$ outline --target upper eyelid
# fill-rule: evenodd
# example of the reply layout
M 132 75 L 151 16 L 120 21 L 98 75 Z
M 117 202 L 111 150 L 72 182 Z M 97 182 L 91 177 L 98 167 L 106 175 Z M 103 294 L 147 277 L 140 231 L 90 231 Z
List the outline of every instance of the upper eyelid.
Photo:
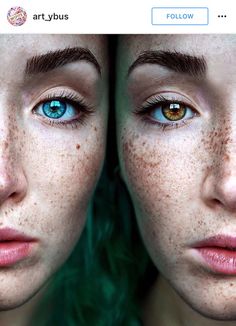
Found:
M 66 89 L 68 88 L 54 89 L 55 88 L 51 89 L 50 89 L 43 93 L 38 97 L 38 100 L 42 99 L 42 101 L 45 100 L 49 99 L 49 100 L 53 98 L 63 98 L 74 97 L 83 98 L 79 93 L 70 88 Z
M 140 110 L 146 106 L 147 107 L 153 105 L 157 104 L 156 105 L 163 103 L 177 103 L 184 104 L 194 110 L 198 112 L 199 112 L 198 107 L 198 106 L 187 98 L 182 95 L 177 95 L 181 98 L 174 97 L 172 93 L 171 96 L 172 97 L 169 97 L 163 94 L 169 94 L 167 93 L 160 93 L 147 98 L 146 100 L 142 102 L 142 104 L 137 108 L 137 112 L 140 108 Z
M 36 94 L 30 101 L 28 105 L 27 106 L 32 109 L 39 105 L 48 100 L 57 99 L 71 100 L 73 102 L 78 102 L 87 107 L 88 110 L 94 111 L 96 106 L 94 103 L 92 103 L 77 91 L 70 87 L 62 86 L 55 86 L 57 87 L 50 88 L 44 91 L 38 95 Z
M 38 106 L 46 102 L 49 102 L 55 100 L 59 100 L 70 103 L 74 103 L 78 102 L 80 103 L 84 103 L 84 100 L 76 97 L 77 96 L 73 97 L 71 94 L 70 96 L 64 95 L 49 95 L 41 100 L 40 99 L 36 105 L 37 106 Z

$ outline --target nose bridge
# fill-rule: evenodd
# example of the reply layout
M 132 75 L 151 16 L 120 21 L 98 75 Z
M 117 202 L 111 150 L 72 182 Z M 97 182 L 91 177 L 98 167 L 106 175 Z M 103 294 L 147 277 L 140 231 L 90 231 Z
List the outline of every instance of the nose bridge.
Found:
M 21 158 L 19 154 L 22 149 L 21 138 L 19 135 L 16 116 L 13 110 L 8 114 L 3 107 L 2 111 L 0 107 L 0 210 L 4 203 L 12 202 L 16 203 L 20 201 L 25 197 L 27 190 L 27 180 L 21 162 Z
M 227 174 L 231 165 L 232 169 L 235 165 L 236 153 L 236 109 L 235 105 L 236 99 L 236 78 L 230 74 L 226 78 L 225 82 L 227 85 L 227 87 L 221 90 L 222 80 L 220 79 L 216 85 L 218 86 L 219 92 L 215 99 L 214 104 L 214 120 L 212 121 L 214 126 L 212 131 L 209 136 L 210 139 L 208 143 L 210 147 L 208 150 L 211 156 L 211 160 L 213 159 L 214 166 L 217 167 L 217 173 L 223 174 L 223 170 Z
M 218 130 L 214 132 L 214 137 L 211 156 L 213 156 L 212 163 L 215 176 L 216 179 L 220 179 L 222 184 L 224 182 L 230 178 L 236 177 L 236 128 L 231 128 L 233 127 L 224 123 Z
M 8 162 L 9 168 L 15 160 L 16 156 L 17 140 L 16 134 L 18 129 L 17 126 L 15 117 L 14 112 L 8 113 L 4 110 L 0 111 L 0 160 L 5 162 L 6 161 Z
M 14 111 L 12 110 L 9 114 L 9 110 L 5 108 L 0 108 L 0 187 L 11 180 L 15 179 L 17 172 L 17 165 L 19 162 L 19 156 L 17 152 L 18 145 L 17 132 L 17 126 Z
M 215 203 L 219 203 L 229 210 L 236 210 L 236 124 L 232 123 L 232 117 L 227 119 L 222 119 L 220 127 L 214 129 L 211 136 L 210 148 L 208 150 L 209 154 L 209 159 L 211 162 L 211 167 L 208 172 L 204 183 L 203 190 L 203 195 L 208 202 Z

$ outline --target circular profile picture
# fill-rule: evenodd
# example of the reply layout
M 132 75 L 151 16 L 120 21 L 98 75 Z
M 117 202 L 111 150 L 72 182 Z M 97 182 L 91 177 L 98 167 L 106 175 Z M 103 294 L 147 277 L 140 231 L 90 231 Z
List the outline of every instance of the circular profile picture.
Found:
M 22 7 L 16 6 L 11 8 L 10 8 L 7 14 L 7 18 L 9 23 L 14 26 L 20 26 L 24 24 L 27 18 L 27 16 L 26 12 Z

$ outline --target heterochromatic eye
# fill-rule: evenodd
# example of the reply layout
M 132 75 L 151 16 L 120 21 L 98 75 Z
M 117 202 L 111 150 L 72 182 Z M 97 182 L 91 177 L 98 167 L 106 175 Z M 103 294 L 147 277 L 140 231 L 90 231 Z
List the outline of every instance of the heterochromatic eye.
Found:
M 41 115 L 50 119 L 54 119 L 69 120 L 73 119 L 76 115 L 77 117 L 79 112 L 78 112 L 73 104 L 66 101 L 67 100 L 56 99 L 52 99 L 39 104 L 35 111 L 38 115 Z
M 196 113 L 189 107 L 187 105 L 182 103 L 167 102 L 165 103 L 160 103 L 155 105 L 157 106 L 151 110 L 150 116 L 152 119 L 157 121 L 157 122 L 165 124 L 166 123 L 176 122 L 189 119 L 196 115 Z

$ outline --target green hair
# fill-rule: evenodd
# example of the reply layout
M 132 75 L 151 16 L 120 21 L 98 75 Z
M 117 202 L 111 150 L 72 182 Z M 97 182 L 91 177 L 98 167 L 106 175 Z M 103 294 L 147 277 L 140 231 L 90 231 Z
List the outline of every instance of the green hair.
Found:
M 55 325 L 72 326 L 76 325 L 85 326 L 114 326 L 119 325 L 136 326 L 140 325 L 140 281 L 143 285 L 142 278 L 146 271 L 150 261 L 142 244 L 134 217 L 134 213 L 126 190 L 117 173 L 113 174 L 115 179 L 111 181 L 104 168 L 102 176 L 89 207 L 86 226 L 77 245 L 68 260 L 53 277 L 48 287 L 47 293 L 35 317 L 34 324 L 36 319 L 39 325 Z

